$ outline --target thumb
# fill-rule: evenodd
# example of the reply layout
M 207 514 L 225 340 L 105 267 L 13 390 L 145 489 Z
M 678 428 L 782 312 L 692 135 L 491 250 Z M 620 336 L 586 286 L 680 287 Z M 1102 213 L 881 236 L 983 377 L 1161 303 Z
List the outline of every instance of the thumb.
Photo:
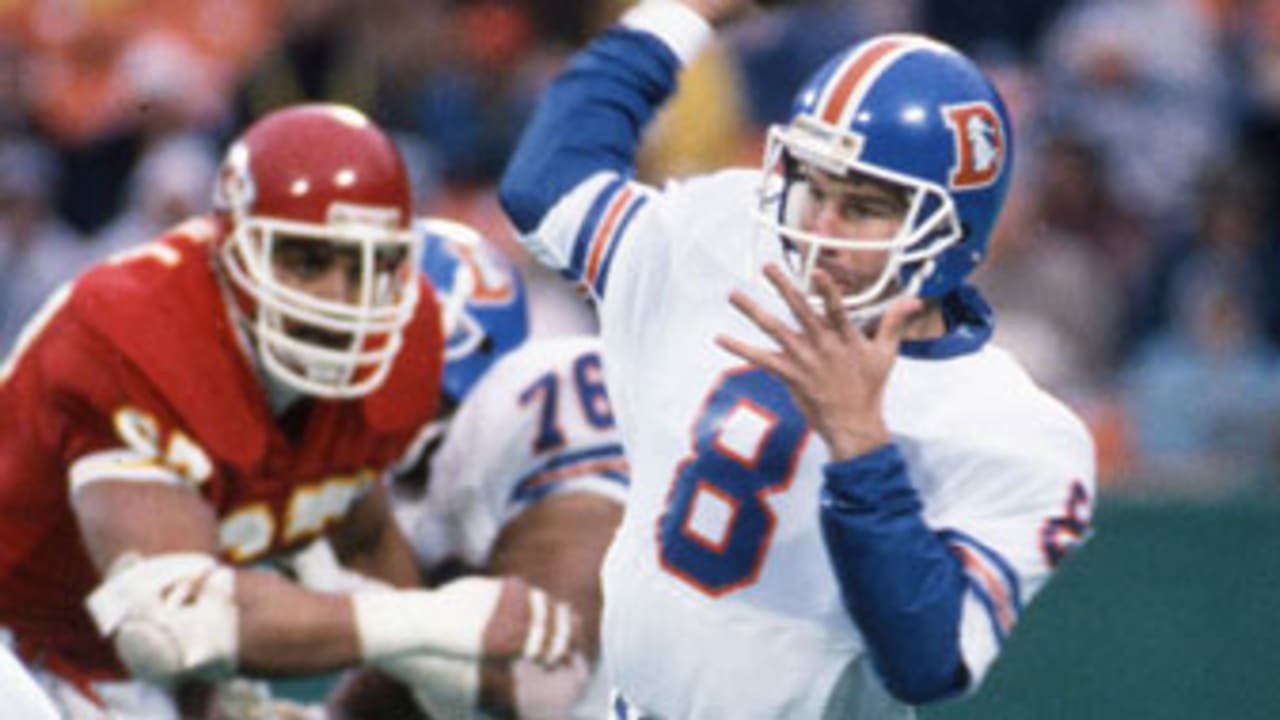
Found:
M 913 296 L 900 299 L 892 303 L 881 319 L 876 334 L 877 343 L 887 344 L 895 348 L 901 343 L 908 321 L 925 306 L 923 301 Z

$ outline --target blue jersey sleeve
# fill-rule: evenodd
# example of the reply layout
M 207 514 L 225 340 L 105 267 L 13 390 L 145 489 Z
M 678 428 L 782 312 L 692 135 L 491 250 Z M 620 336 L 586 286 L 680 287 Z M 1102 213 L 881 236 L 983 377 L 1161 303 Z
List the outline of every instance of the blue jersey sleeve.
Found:
M 969 681 L 960 646 L 960 620 L 968 585 L 965 571 L 947 543 L 923 522 L 921 499 L 909 482 L 906 463 L 896 445 L 891 444 L 860 457 L 826 466 L 820 513 L 821 524 L 830 559 L 841 588 L 844 604 L 866 640 L 873 664 L 889 692 L 905 703 L 920 704 L 956 695 L 967 688 Z
M 535 230 L 557 201 L 590 176 L 603 171 L 612 171 L 629 178 L 642 132 L 659 106 L 673 93 L 680 64 L 672 50 L 660 39 L 646 32 L 617 27 L 605 33 L 572 59 L 568 66 L 546 92 L 529 126 L 524 132 L 500 183 L 500 201 L 519 231 L 526 234 Z

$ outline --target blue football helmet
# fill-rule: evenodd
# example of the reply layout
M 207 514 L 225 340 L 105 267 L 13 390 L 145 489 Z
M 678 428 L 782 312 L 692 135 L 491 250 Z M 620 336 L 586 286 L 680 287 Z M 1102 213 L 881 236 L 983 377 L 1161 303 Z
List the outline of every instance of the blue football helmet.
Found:
M 949 46 L 919 35 L 895 34 L 871 38 L 835 56 L 797 94 L 788 123 L 769 128 L 757 216 L 767 231 L 760 234 L 763 243 L 781 242 L 786 265 L 816 306 L 822 301 L 812 286 L 812 275 L 824 250 L 876 252 L 887 258 L 877 280 L 869 279 L 858 288 L 842 288 L 844 308 L 853 322 L 865 322 L 879 316 L 895 299 L 908 295 L 937 299 L 957 288 L 984 257 L 1012 174 L 1013 149 L 1007 110 L 991 82 L 973 62 Z M 814 172 L 839 179 L 869 180 L 903 193 L 906 210 L 895 236 L 875 239 L 827 236 L 802 227 L 803 209 Z M 759 248 L 776 256 L 776 248 Z
M 519 274 L 511 262 L 473 230 L 465 225 L 437 218 L 419 219 L 419 227 L 426 240 L 421 268 L 429 278 L 439 297 L 446 340 L 442 390 L 448 407 L 455 407 L 498 359 L 524 342 L 528 335 L 529 322 L 525 289 Z

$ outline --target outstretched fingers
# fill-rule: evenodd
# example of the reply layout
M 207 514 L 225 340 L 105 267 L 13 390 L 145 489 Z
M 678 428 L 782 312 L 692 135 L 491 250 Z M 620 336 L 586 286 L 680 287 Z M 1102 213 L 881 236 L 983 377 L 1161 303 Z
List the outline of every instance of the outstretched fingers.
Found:
M 784 351 L 795 352 L 798 344 L 798 339 L 795 332 L 784 323 L 780 318 L 765 310 L 756 302 L 741 291 L 735 290 L 730 293 L 729 301 L 733 306 L 776 342 Z
M 838 335 L 842 341 L 847 341 L 852 338 L 861 339 L 861 334 L 857 332 L 850 332 L 851 328 L 844 306 L 843 298 L 837 285 L 828 273 L 821 269 L 815 269 L 813 281 L 822 297 L 826 320 L 828 327 Z
M 917 313 L 923 308 L 923 301 L 916 297 L 906 297 L 891 304 L 882 317 L 874 337 L 874 341 L 887 349 L 892 349 L 895 353 L 903 338 L 909 321 Z
M 794 370 L 792 365 L 783 354 L 767 350 L 748 344 L 729 336 L 721 334 L 716 336 L 715 341 L 718 346 L 755 366 L 772 373 L 785 380 L 791 378 Z
M 796 287 L 783 269 L 777 263 L 768 263 L 764 270 L 765 276 L 779 293 L 807 336 L 812 339 L 817 339 L 823 329 L 821 320 L 813 310 L 806 296 Z

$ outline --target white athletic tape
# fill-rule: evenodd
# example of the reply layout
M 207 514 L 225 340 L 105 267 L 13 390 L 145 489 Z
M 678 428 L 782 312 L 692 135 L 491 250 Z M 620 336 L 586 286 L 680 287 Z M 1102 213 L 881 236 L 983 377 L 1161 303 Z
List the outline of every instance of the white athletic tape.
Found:
M 234 570 L 218 564 L 210 555 L 185 553 L 143 557 L 130 552 L 113 563 L 104 582 L 87 599 L 86 604 L 101 633 L 112 638 L 121 660 L 136 676 L 165 682 L 187 673 L 198 672 L 211 677 L 224 676 L 234 671 L 238 646 L 238 611 L 234 599 Z
M 502 587 L 501 581 L 479 577 L 468 577 L 447 584 L 436 590 L 410 590 L 361 592 L 351 595 L 363 657 L 368 662 L 376 662 L 404 654 L 431 652 L 463 658 L 481 657 L 483 633 L 495 610 Z
M 101 634 L 106 636 L 116 629 L 127 613 L 142 602 L 160 597 L 162 593 L 181 581 L 199 577 L 217 567 L 217 561 L 210 555 L 198 553 L 176 553 L 146 557 L 134 552 L 120 554 L 108 569 L 105 580 L 91 593 L 85 603 Z
M 570 606 L 566 603 L 557 603 L 555 609 L 554 632 L 550 648 L 548 649 L 546 661 L 551 664 L 557 664 L 564 660 L 568 653 L 572 627 Z
M 547 596 L 541 589 L 533 588 L 530 592 L 528 598 L 530 609 L 530 627 L 523 650 L 523 656 L 527 658 L 536 658 L 540 656 L 545 637 L 545 626 L 547 614 Z

